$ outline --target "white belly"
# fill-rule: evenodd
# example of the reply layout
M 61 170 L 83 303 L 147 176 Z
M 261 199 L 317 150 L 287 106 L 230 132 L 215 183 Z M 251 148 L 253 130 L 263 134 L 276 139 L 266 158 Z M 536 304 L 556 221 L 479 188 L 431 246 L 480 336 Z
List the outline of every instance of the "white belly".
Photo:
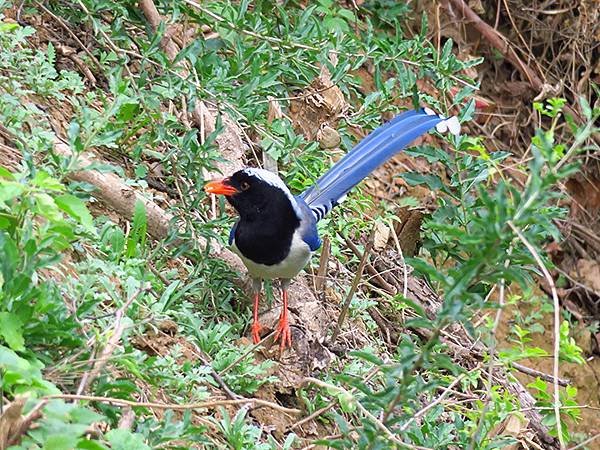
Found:
M 236 246 L 234 241 L 231 246 L 232 251 L 238 255 L 247 268 L 249 273 L 253 278 L 268 279 L 290 279 L 296 276 L 306 265 L 310 259 L 311 253 L 309 246 L 295 233 L 293 237 L 288 257 L 278 264 L 272 265 L 268 265 L 256 263 L 244 257 Z

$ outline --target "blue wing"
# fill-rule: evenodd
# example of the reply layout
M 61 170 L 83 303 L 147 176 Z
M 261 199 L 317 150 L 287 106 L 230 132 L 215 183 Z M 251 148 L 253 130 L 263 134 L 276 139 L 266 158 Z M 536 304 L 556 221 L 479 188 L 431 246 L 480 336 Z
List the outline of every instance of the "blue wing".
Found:
M 430 110 L 421 109 L 404 112 L 372 132 L 366 137 L 328 171 L 317 180 L 316 184 L 304 192 L 300 196 L 312 211 L 317 221 L 323 218 L 332 208 L 338 204 L 348 191 L 369 175 L 374 170 L 415 139 L 446 119 L 435 114 Z
M 302 239 L 309 247 L 311 251 L 316 251 L 321 245 L 321 240 L 318 234 L 317 226 L 316 225 L 317 221 L 311 209 L 304 201 L 301 197 L 296 197 L 297 204 L 300 208 L 302 217 L 298 230 Z
M 229 245 L 231 246 L 233 243 L 235 236 L 235 232 L 239 222 L 239 220 L 238 219 L 232 227 L 230 231 L 228 242 Z

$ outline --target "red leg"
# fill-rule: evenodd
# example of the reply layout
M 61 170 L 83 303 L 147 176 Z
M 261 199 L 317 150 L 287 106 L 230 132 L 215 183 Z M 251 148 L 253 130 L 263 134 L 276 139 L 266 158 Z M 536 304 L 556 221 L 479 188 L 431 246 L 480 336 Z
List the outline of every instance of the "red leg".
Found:
M 256 292 L 254 297 L 253 316 L 253 321 L 251 329 L 252 337 L 254 344 L 258 344 L 261 340 L 260 333 L 262 327 L 259 322 L 258 316 L 259 308 L 260 292 Z
M 287 289 L 283 288 L 282 291 L 282 310 L 279 319 L 276 331 L 275 337 L 275 341 L 280 340 L 280 350 L 283 351 L 287 347 L 291 347 L 291 331 L 289 326 L 288 315 L 288 302 Z

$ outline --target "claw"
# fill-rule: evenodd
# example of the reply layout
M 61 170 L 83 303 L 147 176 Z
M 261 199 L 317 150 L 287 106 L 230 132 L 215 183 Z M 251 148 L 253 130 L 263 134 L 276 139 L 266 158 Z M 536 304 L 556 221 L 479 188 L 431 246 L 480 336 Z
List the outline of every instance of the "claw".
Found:
M 260 342 L 261 338 L 260 333 L 263 328 L 258 321 L 253 321 L 251 328 L 251 332 L 252 338 L 254 344 L 258 344 Z

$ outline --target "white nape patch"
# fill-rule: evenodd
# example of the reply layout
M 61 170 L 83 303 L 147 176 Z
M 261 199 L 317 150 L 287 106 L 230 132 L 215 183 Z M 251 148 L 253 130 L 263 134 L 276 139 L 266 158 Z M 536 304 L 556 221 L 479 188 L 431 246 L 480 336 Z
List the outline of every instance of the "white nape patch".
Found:
M 457 117 L 453 116 L 445 120 L 444 120 L 436 125 L 436 130 L 441 133 L 449 132 L 454 135 L 459 135 L 461 127 Z
M 427 107 L 424 107 L 424 112 L 428 115 L 436 115 L 435 111 L 434 111 L 431 109 Z
M 257 168 L 247 168 L 243 170 L 247 175 L 256 177 L 272 186 L 276 187 L 283 191 L 290 201 L 295 212 L 298 218 L 301 219 L 302 217 L 302 212 L 298 205 L 296 200 L 288 188 L 278 175 L 268 170 Z

